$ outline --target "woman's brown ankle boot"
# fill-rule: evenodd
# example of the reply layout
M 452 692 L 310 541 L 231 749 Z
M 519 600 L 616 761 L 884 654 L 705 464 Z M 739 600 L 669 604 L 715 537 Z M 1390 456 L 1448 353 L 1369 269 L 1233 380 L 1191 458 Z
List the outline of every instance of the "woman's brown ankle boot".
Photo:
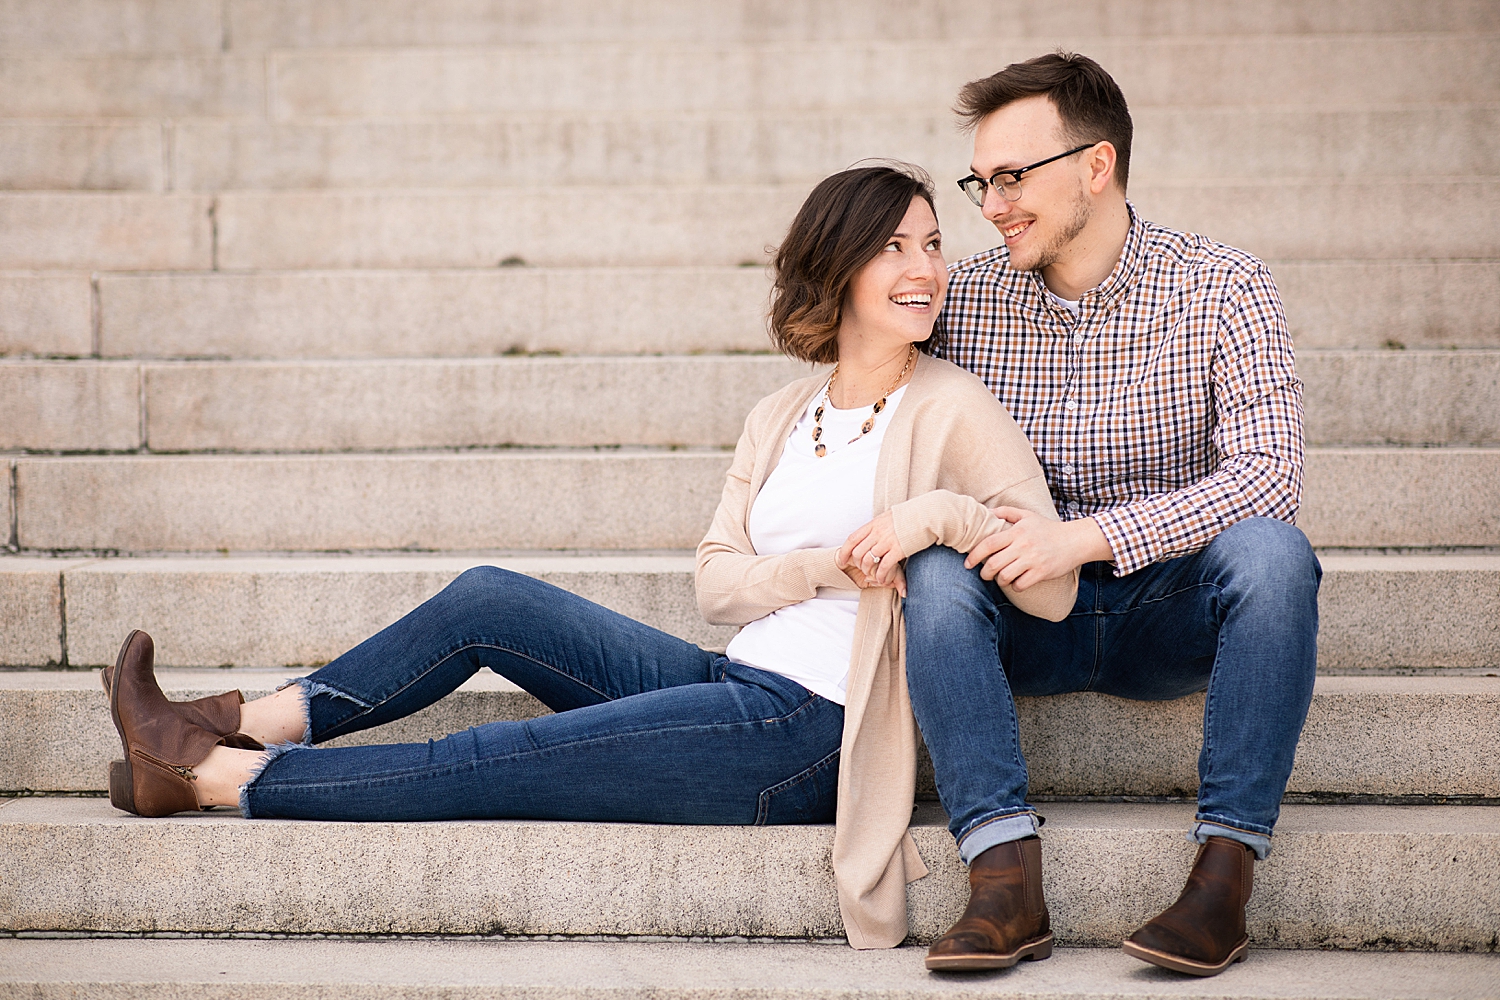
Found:
M 154 644 L 148 634 L 136 629 L 127 636 L 107 682 L 112 718 L 122 741 L 126 759 L 110 768 L 110 800 L 114 807 L 143 816 L 161 816 L 200 808 L 192 783 L 196 778 L 191 769 L 203 761 L 214 747 L 224 742 L 219 735 L 185 720 L 164 697 L 153 674 Z
M 1253 887 L 1254 850 L 1232 839 L 1210 836 L 1200 848 L 1183 891 L 1172 906 L 1132 934 L 1122 945 L 1127 954 L 1155 965 L 1191 975 L 1208 976 L 1219 974 L 1236 961 L 1243 961 L 1249 949 L 1244 911 Z
M 188 723 L 198 726 L 222 738 L 225 745 L 232 748 L 259 751 L 264 750 L 263 744 L 238 730 L 241 722 L 241 706 L 245 700 L 241 691 L 236 689 L 214 695 L 183 702 L 168 702 L 171 708 Z M 100 676 L 105 693 L 109 697 L 112 671 L 107 668 L 101 671 Z M 122 762 L 112 762 L 112 768 Z

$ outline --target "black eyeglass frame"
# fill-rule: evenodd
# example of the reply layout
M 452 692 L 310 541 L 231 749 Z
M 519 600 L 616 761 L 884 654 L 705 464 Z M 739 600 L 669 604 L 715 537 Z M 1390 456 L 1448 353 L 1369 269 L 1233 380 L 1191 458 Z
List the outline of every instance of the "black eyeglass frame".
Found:
M 1018 188 L 1023 174 L 1039 167 L 1075 154 L 1081 151 L 1092 148 L 1098 142 L 1091 142 L 1017 169 L 996 171 L 988 180 L 971 174 L 956 183 L 974 205 L 983 208 L 986 187 L 999 187 L 1002 200 L 1013 203 L 1020 200 L 1020 193 L 1013 199 L 1006 197 L 1004 186 L 995 184 L 994 178 L 1004 175 L 1011 176 Z M 977 199 L 969 188 L 970 182 L 976 182 L 979 186 Z

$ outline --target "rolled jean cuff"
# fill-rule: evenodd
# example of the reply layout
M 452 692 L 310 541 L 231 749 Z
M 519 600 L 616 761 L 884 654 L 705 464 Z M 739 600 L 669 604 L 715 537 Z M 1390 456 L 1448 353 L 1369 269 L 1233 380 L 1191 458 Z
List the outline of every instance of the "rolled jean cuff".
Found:
M 1037 834 L 1040 824 L 1034 810 L 991 818 L 981 822 L 972 828 L 959 839 L 958 846 L 961 857 L 965 864 L 971 864 L 983 852 L 995 846 L 1029 837 Z
M 1194 823 L 1187 835 L 1186 839 L 1201 845 L 1210 837 L 1219 837 L 1232 840 L 1246 845 L 1254 850 L 1257 860 L 1264 860 L 1271 852 L 1271 839 L 1269 835 L 1228 826 L 1212 822 L 1199 820 Z

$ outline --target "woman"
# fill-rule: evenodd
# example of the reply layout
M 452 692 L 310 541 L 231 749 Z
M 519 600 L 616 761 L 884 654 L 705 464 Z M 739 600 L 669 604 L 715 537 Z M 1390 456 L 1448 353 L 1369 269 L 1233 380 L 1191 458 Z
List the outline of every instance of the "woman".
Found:
M 837 822 L 834 864 L 848 937 L 855 947 L 894 947 L 906 934 L 904 884 L 926 872 L 906 831 L 914 789 L 916 733 L 905 689 L 900 611 L 901 559 L 932 543 L 966 550 L 1003 524 L 986 508 L 1004 504 L 1055 516 L 1037 461 L 1014 423 L 977 378 L 917 350 L 928 340 L 947 285 L 929 181 L 889 166 L 834 174 L 811 192 L 776 257 L 772 339 L 794 358 L 837 365 L 830 375 L 802 379 L 760 402 L 747 419 L 712 526 L 698 550 L 699 607 L 711 622 L 746 626 L 719 656 L 538 581 L 492 567 L 470 570 L 418 609 L 316 672 L 246 705 L 236 692 L 185 704 L 169 704 L 153 679 L 151 638 L 132 632 L 104 680 L 127 759 L 110 768 L 111 803 L 142 816 L 234 804 L 247 816 L 379 821 L 497 818 L 735 824 Z M 557 713 L 532 720 L 492 722 L 429 744 L 318 748 L 309 745 L 406 716 L 440 699 L 484 666 L 514 681 Z M 1059 620 L 1072 608 L 1076 579 L 1007 591 L 1021 610 Z

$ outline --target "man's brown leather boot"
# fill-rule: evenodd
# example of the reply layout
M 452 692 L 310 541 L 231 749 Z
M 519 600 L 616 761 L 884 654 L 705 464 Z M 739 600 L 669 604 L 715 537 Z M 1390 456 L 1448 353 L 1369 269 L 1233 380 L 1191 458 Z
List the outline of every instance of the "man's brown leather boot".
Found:
M 940 971 L 983 970 L 1009 968 L 1022 959 L 1043 960 L 1052 954 L 1053 940 L 1041 882 L 1041 854 L 1039 838 L 1033 836 L 993 847 L 980 854 L 969 868 L 970 900 L 962 917 L 929 948 L 925 968 Z
M 125 760 L 110 768 L 110 801 L 117 808 L 144 816 L 160 816 L 200 808 L 191 782 L 196 778 L 192 771 L 222 741 L 220 736 L 184 720 L 166 700 L 153 675 L 154 644 L 147 633 L 132 630 L 122 646 L 108 684 L 111 714 L 124 748 Z
M 1171 907 L 1133 933 L 1122 945 L 1126 953 L 1154 965 L 1193 975 L 1212 976 L 1224 971 L 1231 963 L 1245 960 L 1248 948 L 1244 910 L 1252 892 L 1254 853 L 1250 847 L 1228 838 L 1211 837 L 1201 846 L 1181 896 Z
M 241 720 L 240 707 L 245 700 L 241 691 L 236 689 L 213 696 L 209 696 L 184 702 L 168 702 L 171 708 L 187 722 L 222 737 L 226 746 L 238 749 L 260 751 L 265 749 L 263 744 L 238 731 Z M 112 670 L 106 669 L 101 671 L 100 676 L 105 693 L 109 697 Z

